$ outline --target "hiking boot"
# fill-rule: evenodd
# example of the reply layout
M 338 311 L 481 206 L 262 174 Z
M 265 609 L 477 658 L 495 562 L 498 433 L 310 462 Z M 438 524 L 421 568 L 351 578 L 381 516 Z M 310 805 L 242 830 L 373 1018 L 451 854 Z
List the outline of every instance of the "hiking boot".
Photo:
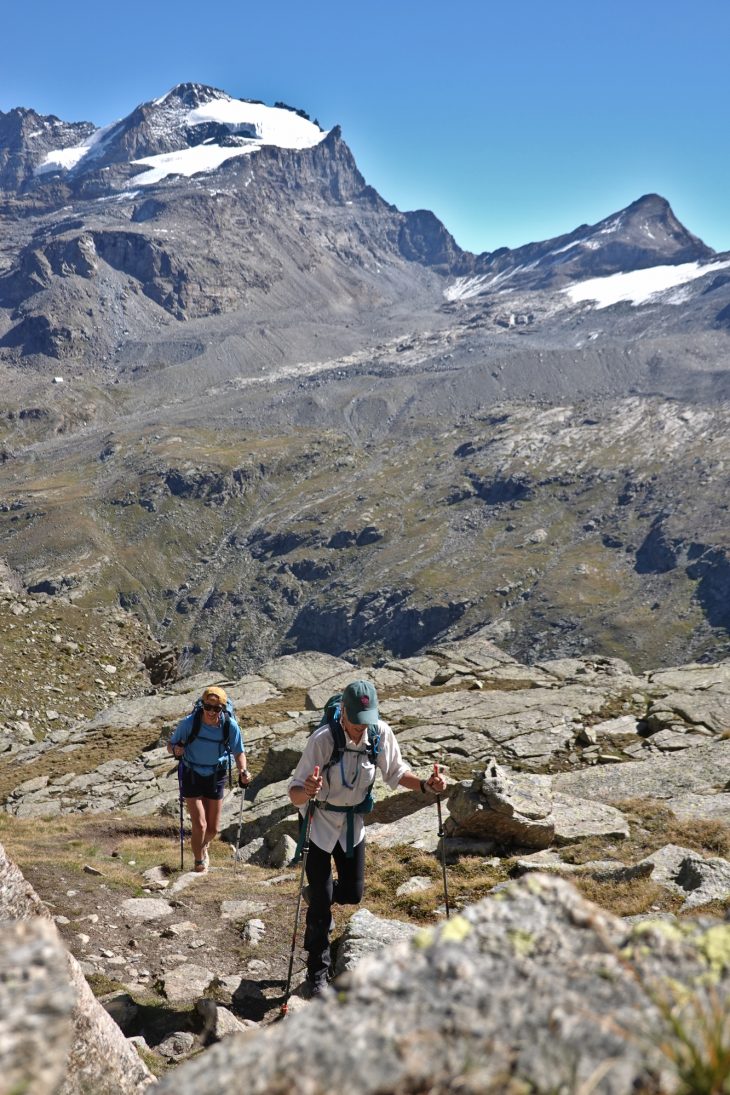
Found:
M 322 996 L 326 991 L 328 983 L 326 977 L 311 979 L 308 977 L 303 984 L 302 989 L 302 995 L 304 999 L 314 999 Z
M 201 859 L 199 860 L 195 860 L 194 865 L 194 871 L 197 873 L 206 873 L 208 869 L 205 860 Z

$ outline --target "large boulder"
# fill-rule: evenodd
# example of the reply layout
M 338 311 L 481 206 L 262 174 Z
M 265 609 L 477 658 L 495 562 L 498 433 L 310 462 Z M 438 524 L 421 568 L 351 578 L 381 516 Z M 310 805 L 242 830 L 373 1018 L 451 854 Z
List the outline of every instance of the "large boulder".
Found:
M 248 1095 L 263 1095 L 297 1089 L 315 1095 L 347 1090 L 352 1095 L 392 1095 L 409 1090 L 444 1095 L 455 1090 L 468 1095 L 514 1091 L 547 1092 L 589 1090 L 615 1095 L 637 1090 L 676 1092 L 681 1084 L 673 1063 L 661 1048 L 675 1039 L 664 1008 L 681 999 L 687 1028 L 713 999 L 720 1010 L 730 1005 L 730 965 L 727 960 L 729 925 L 716 922 L 647 922 L 628 924 L 585 900 L 565 880 L 531 874 L 441 925 L 364 959 L 336 983 L 339 991 L 251 1037 L 234 1035 L 161 1080 L 155 1095 L 198 1095 L 202 1091 L 238 1090 L 244 1076 Z
M 0 921 L 6 921 L 1 934 L 6 946 L 12 946 L 12 939 L 22 948 L 26 948 L 29 974 L 5 981 L 7 966 L 2 960 L 0 986 L 9 984 L 12 990 L 12 1008 L 0 1007 L 0 1062 L 3 1066 L 3 1083 L 8 1079 L 5 1069 L 6 1059 L 22 1070 L 34 1045 L 34 1029 L 47 1020 L 53 1045 L 48 1051 L 52 1060 L 46 1073 L 43 1061 L 44 1048 L 34 1063 L 38 1071 L 30 1076 L 26 1087 L 10 1083 L 6 1091 L 51 1091 L 58 1095 L 137 1095 L 153 1082 L 153 1077 L 103 1006 L 95 999 L 78 963 L 65 948 L 43 904 L 0 844 Z M 58 1065 L 62 1079 L 49 1088 Z M 8 960 L 11 966 L 21 960 L 17 956 Z M 18 1033 L 23 1027 L 27 1033 L 19 1039 Z M 29 921 L 26 926 L 11 921 Z M 69 1030 L 63 1032 L 68 1018 Z
M 730 862 L 720 857 L 705 858 L 690 849 L 668 843 L 641 862 L 651 868 L 651 879 L 686 899 L 681 911 L 692 909 L 716 900 L 724 900 L 730 897 Z
M 0 1089 L 4 1092 L 32 1092 L 36 1095 L 55 1095 L 63 1081 L 73 1039 L 73 1015 L 75 997 L 68 975 L 66 957 L 53 923 L 40 917 L 32 920 L 0 922 L 0 1060 L 2 1071 Z
M 355 968 L 366 955 L 371 955 L 380 951 L 386 946 L 412 938 L 418 930 L 414 924 L 378 917 L 366 909 L 358 909 L 351 917 L 338 944 L 334 971 L 338 975 Z
M 307 689 L 326 680 L 332 679 L 339 683 L 332 691 L 341 690 L 345 685 L 358 676 L 358 669 L 350 663 L 328 654 L 315 651 L 306 651 L 301 653 L 282 656 L 264 664 L 258 669 L 258 675 L 271 683 L 278 689 L 299 688 Z
M 555 840 L 555 827 L 552 815 L 552 798 L 549 791 L 533 781 L 521 780 L 500 767 L 492 757 L 481 776 L 471 782 L 463 781 L 454 787 L 449 798 L 450 819 L 446 827 L 448 835 L 492 840 L 497 845 L 540 849 L 550 846 Z
M 614 803 L 634 798 L 654 798 L 662 800 L 671 808 L 674 800 L 688 794 L 707 796 L 710 800 L 719 792 L 727 790 L 728 774 L 730 770 L 730 740 L 708 740 L 707 745 L 700 745 L 677 756 L 654 755 L 650 759 L 557 774 L 552 778 L 553 789 L 599 802 Z M 698 816 L 703 816 L 701 804 Z
M 407 796 L 401 794 L 389 798 L 386 807 L 374 811 L 376 817 L 383 816 L 387 807 L 391 807 L 390 814 L 385 821 L 375 820 L 371 823 L 366 823 L 366 835 L 369 844 L 375 844 L 385 847 L 394 847 L 398 845 L 408 845 L 423 851 L 435 853 L 439 846 L 439 827 L 438 808 L 431 794 L 417 810 L 401 814 L 395 811 L 395 806 Z M 442 815 L 444 819 L 448 816 L 448 806 L 442 803 Z

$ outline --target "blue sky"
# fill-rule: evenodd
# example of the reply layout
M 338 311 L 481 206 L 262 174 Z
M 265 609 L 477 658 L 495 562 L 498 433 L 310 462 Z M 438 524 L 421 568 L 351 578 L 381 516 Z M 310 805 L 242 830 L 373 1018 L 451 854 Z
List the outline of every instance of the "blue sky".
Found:
M 0 110 L 22 105 L 65 118 L 107 124 L 186 79 L 211 84 L 235 95 L 303 107 L 326 128 L 339 124 L 367 181 L 399 209 L 431 208 L 464 248 L 479 252 L 548 238 L 597 221 L 648 192 L 663 193 L 685 225 L 718 251 L 730 250 L 728 105 L 727 45 L 730 40 L 729 0 L 631 0 L 512 0 L 370 1 L 356 5 L 326 0 L 250 4 L 244 0 L 130 0 L 115 6 L 88 0 L 37 0 L 32 4 L 12 0 L 2 17 L 3 58 L 0 70 Z

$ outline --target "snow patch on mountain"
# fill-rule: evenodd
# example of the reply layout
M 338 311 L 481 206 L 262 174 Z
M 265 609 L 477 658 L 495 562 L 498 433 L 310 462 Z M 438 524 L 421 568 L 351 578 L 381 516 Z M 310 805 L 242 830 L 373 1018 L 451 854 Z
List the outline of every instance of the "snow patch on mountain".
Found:
M 136 165 L 147 166 L 149 170 L 133 177 L 130 181 L 133 185 L 145 186 L 154 184 L 173 174 L 188 176 L 214 170 L 228 159 L 252 153 L 267 145 L 290 149 L 306 149 L 314 146 L 327 136 L 315 124 L 292 111 L 229 98 L 218 98 L 191 110 L 185 115 L 184 122 L 188 127 L 212 123 L 225 126 L 231 135 L 248 142 L 235 147 L 223 146 L 212 141 L 190 148 L 131 161 Z
M 453 284 L 447 287 L 444 291 L 444 296 L 448 301 L 465 300 L 478 296 L 494 279 L 488 275 L 477 275 L 479 276 L 457 278 Z
M 730 260 L 706 264 L 692 262 L 674 266 L 664 265 L 628 272 L 620 272 L 606 277 L 589 279 L 561 290 L 573 303 L 592 302 L 596 309 L 606 308 L 620 302 L 630 302 L 635 306 L 647 303 L 660 294 L 729 266 Z M 685 297 L 679 294 L 665 298 L 665 303 L 680 303 Z
M 49 151 L 35 170 L 36 176 L 60 170 L 70 171 L 86 158 L 98 155 L 102 152 L 105 140 L 118 123 L 116 122 L 96 130 L 80 145 Z
M 311 147 L 323 140 L 326 135 L 317 125 L 293 111 L 229 98 L 213 100 L 190 111 L 186 117 L 186 123 L 190 126 L 212 122 L 227 126 L 232 133 L 252 130 L 261 143 L 291 149 L 303 149 Z
M 476 297 L 487 290 L 509 291 L 510 287 L 503 284 L 518 274 L 537 268 L 539 264 L 539 259 L 527 264 L 520 264 L 515 267 L 501 271 L 493 275 L 485 274 L 458 278 L 444 290 L 444 296 L 448 301 L 464 300 Z
M 131 162 L 136 165 L 147 166 L 148 170 L 132 177 L 128 182 L 136 186 L 148 186 L 159 182 L 166 177 L 172 175 L 179 175 L 190 177 L 196 174 L 213 171 L 228 159 L 258 151 L 261 145 L 253 145 L 233 148 L 220 146 L 216 144 L 206 144 L 154 156 Z

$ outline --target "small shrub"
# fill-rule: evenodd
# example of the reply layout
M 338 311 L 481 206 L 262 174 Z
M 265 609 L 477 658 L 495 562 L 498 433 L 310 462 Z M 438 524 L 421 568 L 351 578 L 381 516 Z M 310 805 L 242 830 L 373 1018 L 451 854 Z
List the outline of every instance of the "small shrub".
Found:
M 700 992 L 683 999 L 677 991 L 670 993 L 664 998 L 655 999 L 667 1027 L 667 1036 L 659 1043 L 659 1048 L 675 1068 L 680 1082 L 679 1095 L 730 1095 L 730 1011 L 715 989 Z

